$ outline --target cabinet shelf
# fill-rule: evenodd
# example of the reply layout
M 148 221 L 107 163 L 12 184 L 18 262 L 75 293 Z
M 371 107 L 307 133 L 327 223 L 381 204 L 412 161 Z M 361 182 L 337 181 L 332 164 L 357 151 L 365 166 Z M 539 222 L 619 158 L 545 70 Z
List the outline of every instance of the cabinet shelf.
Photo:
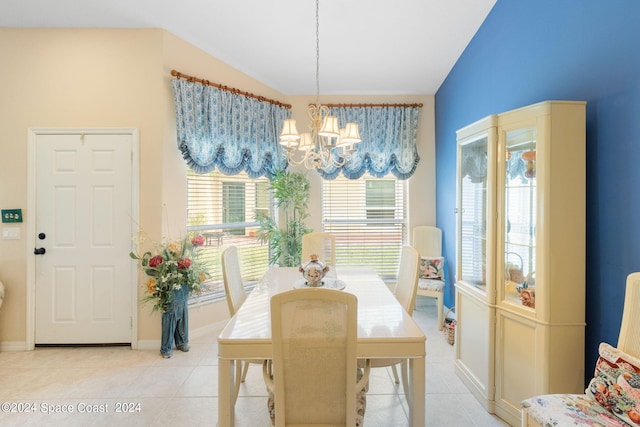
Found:
M 510 246 L 526 248 L 532 249 L 536 246 L 534 244 L 522 243 L 521 243 L 508 240 L 505 243 L 505 244 Z

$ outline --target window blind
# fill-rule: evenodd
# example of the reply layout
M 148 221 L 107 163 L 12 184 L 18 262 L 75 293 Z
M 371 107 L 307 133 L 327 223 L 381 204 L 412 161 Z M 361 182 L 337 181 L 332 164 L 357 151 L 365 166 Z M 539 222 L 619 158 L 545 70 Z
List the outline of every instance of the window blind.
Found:
M 366 173 L 361 178 L 353 180 L 340 176 L 333 180 L 322 180 L 322 217 L 323 231 L 331 233 L 336 236 L 336 265 L 358 265 L 371 267 L 386 281 L 395 281 L 398 271 L 401 249 L 407 237 L 406 181 L 394 178 L 376 178 Z
M 221 255 L 224 249 L 232 245 L 237 247 L 242 270 L 242 277 L 246 286 L 251 287 L 261 278 L 268 268 L 268 245 L 262 245 L 257 239 L 258 224 L 255 220 L 257 210 L 269 213 L 270 205 L 269 183 L 266 177 L 250 178 L 244 172 L 230 176 L 217 171 L 199 175 L 189 168 L 187 173 L 188 199 L 187 231 L 202 234 L 206 241 L 201 253 L 208 264 L 211 277 L 207 284 L 210 290 L 199 298 L 218 298 L 224 295 L 224 289 L 221 265 Z
M 461 179 L 461 201 L 460 218 L 461 236 L 460 249 L 461 275 L 460 279 L 479 284 L 485 284 L 484 272 L 486 260 L 486 208 L 487 198 L 486 177 L 482 180 L 472 180 L 468 175 Z

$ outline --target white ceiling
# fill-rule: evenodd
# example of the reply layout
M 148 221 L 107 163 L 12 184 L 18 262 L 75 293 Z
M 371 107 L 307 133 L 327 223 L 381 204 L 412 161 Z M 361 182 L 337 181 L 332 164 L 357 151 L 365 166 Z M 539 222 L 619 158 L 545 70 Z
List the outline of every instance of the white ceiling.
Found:
M 115 28 L 162 28 L 286 95 L 307 95 L 316 93 L 315 0 L 6 0 L 0 0 L 0 27 L 92 27 Z M 320 0 L 320 94 L 421 94 L 435 94 L 445 78 L 497 0 Z

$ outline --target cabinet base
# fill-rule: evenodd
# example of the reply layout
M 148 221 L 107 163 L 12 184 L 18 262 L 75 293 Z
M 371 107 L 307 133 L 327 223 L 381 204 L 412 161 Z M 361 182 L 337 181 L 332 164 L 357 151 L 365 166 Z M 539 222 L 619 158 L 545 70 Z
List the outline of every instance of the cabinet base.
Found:
M 455 372 L 460 379 L 475 398 L 488 413 L 495 414 L 495 403 L 492 399 L 488 398 L 488 393 L 486 389 L 480 385 L 480 384 L 458 359 L 455 363 Z
M 517 427 L 521 426 L 521 413 L 519 410 L 514 412 L 511 407 L 508 411 L 497 404 L 495 406 L 495 410 L 494 414 L 513 427 Z

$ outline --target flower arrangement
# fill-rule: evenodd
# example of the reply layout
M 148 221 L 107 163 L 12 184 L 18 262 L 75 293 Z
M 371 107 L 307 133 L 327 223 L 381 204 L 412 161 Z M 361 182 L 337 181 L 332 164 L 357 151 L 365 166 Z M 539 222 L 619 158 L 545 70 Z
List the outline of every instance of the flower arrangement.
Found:
M 209 276 L 205 262 L 201 259 L 198 248 L 204 244 L 204 236 L 197 235 L 191 238 L 186 237 L 182 240 L 170 241 L 161 245 L 155 252 L 148 251 L 141 256 L 133 252 L 129 253 L 131 258 L 139 261 L 140 268 L 149 277 L 145 286 L 147 294 L 143 300 L 144 303 L 153 302 L 153 311 L 165 312 L 173 299 L 173 291 L 181 289 L 184 285 L 189 289 L 189 295 L 203 291 L 206 287 L 204 283 Z

